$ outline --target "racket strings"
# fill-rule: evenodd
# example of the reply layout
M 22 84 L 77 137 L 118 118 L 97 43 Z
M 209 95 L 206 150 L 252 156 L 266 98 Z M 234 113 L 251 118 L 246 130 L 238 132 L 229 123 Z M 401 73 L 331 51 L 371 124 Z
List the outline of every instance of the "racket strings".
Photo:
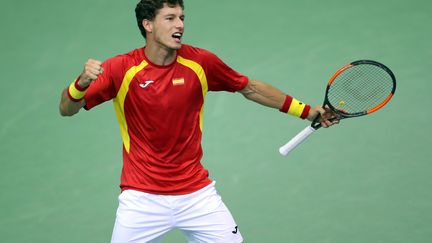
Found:
M 330 104 L 338 110 L 344 113 L 352 114 L 367 111 L 381 104 L 385 100 L 387 99 L 393 88 L 393 84 L 391 76 L 383 69 L 377 66 L 369 64 L 364 64 L 362 65 L 356 65 L 347 69 L 338 75 L 332 83 L 328 90 L 327 97 Z

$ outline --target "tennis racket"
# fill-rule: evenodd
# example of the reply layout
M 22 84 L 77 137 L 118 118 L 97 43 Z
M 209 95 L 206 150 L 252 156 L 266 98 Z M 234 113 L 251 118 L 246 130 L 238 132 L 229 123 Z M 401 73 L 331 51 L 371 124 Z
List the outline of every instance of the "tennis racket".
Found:
M 336 115 L 337 119 L 353 118 L 370 114 L 378 110 L 387 104 L 394 94 L 396 89 L 396 80 L 394 75 L 390 69 L 384 65 L 378 62 L 370 60 L 359 60 L 346 65 L 341 68 L 333 75 L 329 81 L 326 89 L 323 107 L 329 108 Z M 311 124 L 293 138 L 279 149 L 280 153 L 285 156 L 307 138 L 314 132 L 322 126 L 319 121 L 320 115 L 318 115 Z

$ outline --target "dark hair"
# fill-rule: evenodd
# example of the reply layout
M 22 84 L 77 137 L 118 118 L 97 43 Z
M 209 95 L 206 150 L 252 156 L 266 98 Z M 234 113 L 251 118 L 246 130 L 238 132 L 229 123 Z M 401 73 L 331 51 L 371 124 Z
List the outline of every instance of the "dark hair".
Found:
M 184 9 L 183 0 L 140 0 L 140 2 L 136 5 L 135 12 L 138 26 L 143 37 L 146 38 L 146 32 L 143 26 L 142 27 L 142 22 L 144 19 L 151 20 L 149 21 L 154 20 L 158 10 L 163 8 L 163 7 L 165 3 L 170 7 L 174 7 L 179 4 L 181 8 Z

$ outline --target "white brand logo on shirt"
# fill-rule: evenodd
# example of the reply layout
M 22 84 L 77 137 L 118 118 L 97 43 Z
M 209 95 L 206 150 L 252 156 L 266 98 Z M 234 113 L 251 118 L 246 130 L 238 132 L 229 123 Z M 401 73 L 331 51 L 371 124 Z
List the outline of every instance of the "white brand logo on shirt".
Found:
M 145 88 L 151 84 L 151 83 L 155 83 L 154 82 L 153 80 L 148 80 L 143 83 L 141 83 L 138 85 L 142 88 Z

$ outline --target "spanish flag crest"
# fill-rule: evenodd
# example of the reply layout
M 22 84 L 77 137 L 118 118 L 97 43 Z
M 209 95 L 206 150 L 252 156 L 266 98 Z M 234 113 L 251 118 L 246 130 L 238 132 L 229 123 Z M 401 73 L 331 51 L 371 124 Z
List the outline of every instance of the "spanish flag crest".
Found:
M 177 85 L 183 85 L 184 83 L 184 78 L 179 78 L 181 79 L 174 79 L 172 80 L 172 84 L 176 86 Z

